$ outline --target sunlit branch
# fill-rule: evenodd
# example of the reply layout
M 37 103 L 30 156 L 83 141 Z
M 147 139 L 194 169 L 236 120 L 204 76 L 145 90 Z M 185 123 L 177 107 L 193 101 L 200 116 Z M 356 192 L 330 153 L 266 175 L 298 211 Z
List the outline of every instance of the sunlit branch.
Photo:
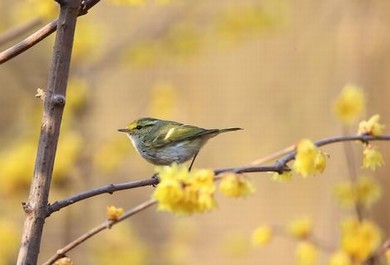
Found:
M 49 204 L 47 210 L 47 216 L 51 215 L 52 213 L 60 210 L 63 208 L 75 203 L 98 195 L 107 193 L 111 194 L 117 191 L 126 190 L 145 186 L 156 185 L 160 182 L 157 177 L 153 176 L 154 177 L 117 184 L 110 184 L 90 190 L 79 193 L 59 201 L 54 202 L 53 204 Z M 281 173 L 285 171 L 289 171 L 291 169 L 286 164 L 295 158 L 296 153 L 294 150 L 289 152 L 283 157 L 270 166 L 251 165 L 213 170 L 216 175 L 229 172 L 234 173 L 246 173 L 269 172 L 276 172 Z M 322 146 L 340 142 L 353 141 L 367 142 L 372 141 L 381 141 L 390 140 L 390 135 L 375 136 L 365 135 L 357 135 L 355 136 L 343 136 L 326 138 L 315 142 L 316 146 Z

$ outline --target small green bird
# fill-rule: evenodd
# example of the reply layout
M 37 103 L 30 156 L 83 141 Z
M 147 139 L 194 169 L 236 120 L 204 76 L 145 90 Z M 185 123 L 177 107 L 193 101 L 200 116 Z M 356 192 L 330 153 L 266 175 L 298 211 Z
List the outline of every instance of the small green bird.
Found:
M 175 162 L 178 163 L 183 163 L 193 158 L 190 166 L 190 170 L 199 151 L 206 142 L 211 138 L 225 132 L 243 130 L 240 128 L 214 129 L 205 129 L 190 125 L 186 125 L 173 121 L 163 120 L 152 118 L 142 118 L 130 123 L 125 129 L 118 129 L 118 131 L 126 133 L 137 151 L 142 157 L 151 163 L 157 165 L 169 165 Z

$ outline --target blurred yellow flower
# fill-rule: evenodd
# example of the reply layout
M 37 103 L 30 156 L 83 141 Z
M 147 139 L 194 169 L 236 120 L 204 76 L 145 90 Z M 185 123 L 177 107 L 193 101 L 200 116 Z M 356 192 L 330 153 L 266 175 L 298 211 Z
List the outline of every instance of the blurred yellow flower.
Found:
M 334 192 L 337 199 L 342 206 L 347 207 L 351 207 L 357 204 L 357 203 L 362 205 L 366 207 L 369 207 L 381 197 L 381 188 L 373 179 L 369 177 L 364 176 L 359 178 L 355 183 L 348 181 L 344 181 L 337 184 L 335 186 Z
M 72 173 L 75 166 L 78 161 L 83 150 L 83 145 L 84 139 L 78 133 L 69 131 L 63 131 L 59 140 L 57 151 L 56 159 L 53 172 L 53 181 L 56 183 L 60 183 Z
M 2 219 L 0 219 L 0 240 L 1 244 L 0 251 L 0 264 L 11 264 L 15 261 L 11 261 L 16 257 L 19 245 L 20 236 L 20 232 L 13 221 Z
M 341 223 L 342 234 L 341 239 L 341 244 L 342 250 L 346 252 L 351 258 L 359 262 L 363 262 L 371 255 L 375 252 L 380 244 L 381 240 L 381 233 L 379 229 L 372 221 L 366 220 L 360 221 L 354 218 L 348 218 Z
M 345 124 L 351 124 L 363 114 L 365 107 L 365 97 L 361 88 L 351 84 L 345 85 L 340 94 L 336 100 L 334 104 L 334 109 L 337 117 Z
M 53 264 L 56 265 L 72 265 L 74 264 L 70 258 L 68 257 L 64 257 L 59 259 Z
M 292 176 L 292 172 L 290 171 L 283 171 L 282 175 L 277 172 L 273 172 L 272 175 L 271 179 L 274 181 L 279 182 L 287 182 L 291 180 Z
M 341 250 L 339 250 L 332 254 L 329 260 L 328 265 L 353 265 L 353 263 L 351 259 L 348 255 L 348 254 Z
M 43 20 L 48 21 L 54 18 L 59 15 L 59 4 L 54 1 L 29 0 L 25 1 L 21 1 L 17 3 L 18 5 L 13 9 L 14 13 L 13 18 L 17 20 L 18 22 L 21 21 L 34 18 L 39 18 Z
M 110 205 L 112 206 L 107 206 L 107 219 L 111 221 L 117 221 L 120 216 L 123 215 L 124 211 L 124 209 L 122 208 L 118 208 L 114 206 Z
M 375 114 L 377 115 L 373 115 L 368 121 L 364 121 L 366 120 L 360 122 L 358 128 L 358 134 L 362 134 L 369 135 L 377 136 L 381 135 L 385 126 L 379 123 L 380 117 L 380 115 L 379 114 Z
M 305 239 L 309 237 L 312 233 L 313 229 L 313 224 L 312 220 L 308 217 L 301 217 L 293 220 L 287 225 L 287 232 L 294 237 L 298 238 L 299 239 Z
M 326 160 L 327 158 L 325 153 L 319 150 L 316 146 L 311 140 L 307 139 L 303 139 L 298 143 L 297 148 L 297 152 L 293 166 L 294 171 L 301 174 L 302 176 L 307 177 L 309 174 L 322 173 L 326 166 Z
M 384 164 L 384 160 L 382 155 L 379 151 L 377 146 L 367 145 L 366 146 L 363 152 L 363 168 L 368 168 L 372 170 L 374 170 L 378 167 L 380 167 Z
M 248 196 L 254 193 L 255 192 L 255 188 L 251 182 L 244 176 L 231 173 L 227 173 L 222 175 L 222 179 L 219 188 L 220 192 L 229 197 L 243 197 Z
M 94 60 L 98 59 L 101 54 L 101 49 L 105 43 L 104 35 L 103 34 L 105 31 L 101 29 L 105 26 L 97 23 L 88 23 L 87 24 L 85 20 L 84 23 L 78 23 L 76 28 L 72 53 L 72 59 L 77 61 L 86 59 L 90 60 L 94 59 Z
M 175 88 L 172 84 L 161 82 L 156 84 L 151 88 L 150 95 L 149 112 L 151 117 L 157 116 L 162 118 L 166 118 L 174 116 L 173 114 L 179 101 L 178 94 L 179 94 L 179 90 Z
M 272 238 L 272 231 L 270 227 L 266 225 L 264 225 L 255 229 L 252 234 L 252 245 L 256 247 L 263 246 L 269 243 Z
M 202 169 L 189 172 L 186 166 L 181 165 L 173 164 L 170 166 L 155 167 L 159 175 L 160 182 L 153 194 L 153 198 L 158 201 L 158 210 L 171 212 L 180 215 L 186 215 L 198 212 L 204 212 L 212 210 L 216 207 L 216 202 L 214 198 L 214 194 L 216 189 L 214 182 L 214 171 Z
M 248 254 L 249 250 L 250 250 L 250 243 L 247 237 L 247 236 L 242 233 L 235 231 L 232 232 L 228 230 L 228 232 L 223 241 L 223 249 L 230 257 L 235 258 L 241 258 Z
M 298 243 L 295 254 L 297 262 L 300 265 L 311 265 L 315 264 L 318 258 L 319 253 L 317 247 L 312 243 L 308 241 L 302 241 Z
M 100 173 L 104 174 L 111 173 L 118 169 L 118 167 L 125 157 L 129 156 L 129 150 L 128 145 L 124 144 L 126 139 L 123 139 L 119 137 L 114 137 L 116 138 L 109 139 L 105 142 L 100 145 L 98 150 L 95 151 L 93 155 L 93 161 L 94 165 Z

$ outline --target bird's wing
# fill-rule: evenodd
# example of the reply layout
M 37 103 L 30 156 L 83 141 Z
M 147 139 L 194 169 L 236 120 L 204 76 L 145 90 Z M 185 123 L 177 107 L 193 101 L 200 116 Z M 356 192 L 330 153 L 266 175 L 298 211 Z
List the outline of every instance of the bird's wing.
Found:
M 195 126 L 181 124 L 177 126 L 167 126 L 159 129 L 159 135 L 152 140 L 152 145 L 157 148 L 162 147 L 171 143 L 175 141 L 175 143 L 187 140 L 190 140 L 200 136 L 215 133 L 219 131 L 216 129 L 209 130 L 200 128 Z

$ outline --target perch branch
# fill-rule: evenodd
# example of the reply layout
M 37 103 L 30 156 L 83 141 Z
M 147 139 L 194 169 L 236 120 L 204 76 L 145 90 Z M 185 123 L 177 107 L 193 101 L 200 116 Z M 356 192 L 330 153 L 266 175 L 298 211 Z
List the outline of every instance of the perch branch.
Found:
M 107 193 L 111 194 L 117 191 L 131 189 L 151 185 L 157 185 L 159 181 L 157 177 L 153 176 L 154 177 L 134 181 L 116 184 L 110 184 L 76 194 L 64 199 L 48 205 L 47 216 L 72 204 L 98 195 Z M 287 163 L 294 159 L 296 152 L 292 149 L 283 157 L 270 166 L 250 165 L 238 167 L 219 169 L 214 170 L 215 175 L 229 172 L 236 173 L 245 173 L 268 172 L 281 172 L 291 170 L 287 165 Z M 363 135 L 357 135 L 355 136 L 344 136 L 325 138 L 314 143 L 318 146 L 322 146 L 338 142 L 353 141 L 357 141 L 366 142 L 378 140 L 390 140 L 390 135 L 375 136 Z

